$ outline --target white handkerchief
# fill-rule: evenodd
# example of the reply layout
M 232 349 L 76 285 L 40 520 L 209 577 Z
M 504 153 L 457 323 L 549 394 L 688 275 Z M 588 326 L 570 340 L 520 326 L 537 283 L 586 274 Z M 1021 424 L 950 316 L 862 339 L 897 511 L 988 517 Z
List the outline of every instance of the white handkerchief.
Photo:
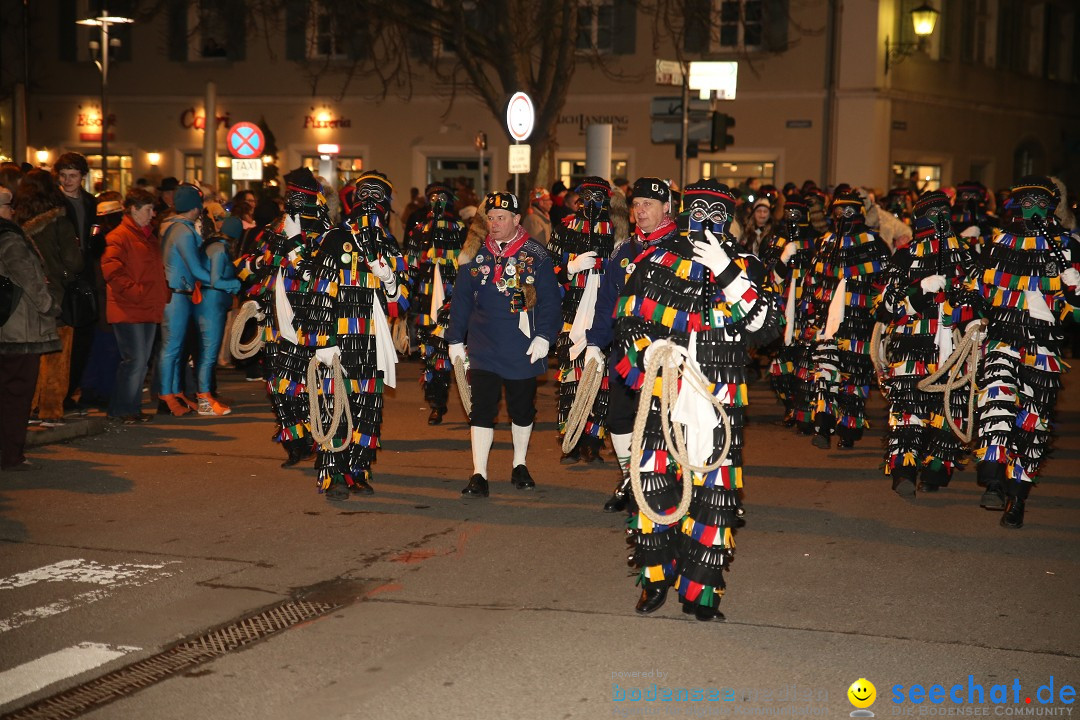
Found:
M 277 326 L 280 336 L 293 344 L 298 344 L 298 337 L 293 325 L 294 313 L 286 293 L 284 282 L 284 270 L 280 269 L 275 282 L 275 306 Z
M 377 369 L 383 372 L 384 384 L 390 387 L 396 387 L 396 369 L 397 355 L 394 347 L 393 338 L 379 299 L 375 297 L 372 304 L 376 341 L 376 351 Z
M 433 284 L 431 299 L 430 317 L 433 323 L 437 323 L 437 319 L 439 311 L 445 300 L 443 281 L 441 276 L 440 263 L 436 262 L 434 267 Z
M 672 415 L 672 419 L 686 426 L 687 449 L 688 459 L 693 465 L 700 466 L 705 464 L 714 450 L 714 431 L 720 422 L 712 403 L 695 385 L 686 379 L 685 373 L 692 371 L 701 372 L 696 359 L 696 332 L 691 332 L 683 368 L 684 376 Z
M 594 318 L 596 301 L 600 279 L 599 275 L 593 273 L 588 276 L 582 297 L 569 333 L 569 338 L 572 343 L 570 351 L 570 359 L 575 360 L 583 353 L 587 345 L 586 340 L 586 332 L 591 326 Z
M 842 323 L 843 323 L 846 303 L 846 278 L 841 278 L 839 283 L 832 296 L 829 306 L 826 324 L 824 334 L 824 339 L 832 339 Z

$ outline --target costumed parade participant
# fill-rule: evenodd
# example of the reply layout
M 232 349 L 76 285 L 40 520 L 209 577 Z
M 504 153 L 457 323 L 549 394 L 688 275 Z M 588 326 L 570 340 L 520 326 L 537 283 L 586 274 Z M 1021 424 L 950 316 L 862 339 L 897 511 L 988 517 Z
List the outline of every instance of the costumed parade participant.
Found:
M 968 180 L 956 185 L 956 194 L 952 204 L 951 221 L 954 232 L 964 238 L 973 252 L 981 253 L 984 246 L 992 236 L 996 220 L 989 211 L 993 199 L 986 187 L 977 181 Z
M 809 362 L 812 334 L 810 319 L 807 315 L 804 297 L 809 291 L 806 280 L 812 266 L 817 234 L 810 223 L 809 210 L 801 195 L 793 194 L 786 198 L 783 210 L 784 215 L 778 229 L 777 239 L 769 254 L 763 258 L 772 286 L 778 295 L 784 318 L 783 341 L 770 365 L 770 385 L 785 409 L 785 415 L 781 422 L 784 426 L 793 426 L 799 421 L 808 422 L 805 411 L 801 410 L 797 399 L 799 384 L 796 367 L 800 365 L 805 369 Z
M 438 425 L 446 413 L 452 370 L 443 336 L 449 321 L 449 300 L 457 272 L 458 254 L 464 242 L 466 230 L 464 225 L 453 212 L 454 197 L 450 188 L 440 183 L 432 183 L 424 191 L 428 200 L 427 215 L 411 229 L 408 245 L 410 252 L 407 257 L 410 287 L 410 317 L 414 318 L 417 339 L 425 365 L 422 381 L 426 400 L 431 410 L 427 424 Z
M 834 433 L 839 437 L 838 448 L 853 448 L 868 426 L 865 405 L 875 374 L 869 346 L 874 326 L 874 306 L 884 286 L 890 251 L 882 240 L 864 225 L 863 203 L 857 192 L 837 192 L 830 206 L 833 230 L 822 237 L 814 256 L 813 307 L 817 331 L 812 352 L 812 387 L 808 406 L 803 410 L 811 415 L 815 434 L 812 439 L 814 446 L 829 449 Z
M 500 396 L 505 387 L 507 412 L 510 418 L 513 448 L 511 483 L 518 489 L 532 489 L 536 485 L 527 468 L 527 452 L 535 415 L 536 376 L 544 374 L 551 343 L 560 330 L 560 293 L 550 254 L 520 227 L 521 209 L 516 195 L 500 191 L 487 196 L 485 203 L 490 232 L 476 248 L 471 241 L 462 249 L 450 314 L 450 325 L 446 335 L 451 363 L 467 362 L 471 400 L 470 425 L 473 473 L 461 494 L 469 499 L 489 496 L 487 461 L 494 435 L 494 424 Z
M 598 291 L 593 321 L 586 335 L 587 343 L 585 364 L 594 359 L 607 375 L 609 400 L 606 420 L 620 472 L 620 481 L 602 508 L 608 513 L 625 510 L 631 498 L 629 467 L 632 435 L 639 394 L 627 386 L 615 367 L 616 354 L 611 352 L 615 327 L 614 311 L 627 279 L 636 268 L 635 258 L 662 239 L 672 240 L 679 231 L 670 216 L 670 190 L 666 182 L 656 177 L 643 177 L 634 182 L 632 193 L 632 212 L 635 222 L 635 233 L 615 250 Z
M 238 277 L 249 286 L 248 295 L 256 300 L 262 318 L 264 362 L 269 396 L 279 424 L 275 439 L 289 454 L 282 467 L 293 466 L 312 454 L 309 399 L 306 386 L 306 372 L 313 350 L 299 342 L 294 319 L 307 302 L 307 286 L 300 267 L 330 224 L 327 206 L 318 182 L 308 168 L 299 168 L 286 175 L 285 214 L 265 229 L 257 253 L 238 260 Z
M 767 342 L 780 317 L 774 293 L 762 286 L 763 269 L 754 256 L 738 255 L 729 228 L 736 201 L 727 187 L 709 179 L 686 187 L 680 223 L 686 230 L 659 239 L 637 258 L 617 305 L 615 327 L 616 368 L 630 388 L 643 391 L 633 439 L 643 443 L 632 461 L 631 472 L 640 478 L 637 510 L 628 523 L 635 547 L 632 562 L 640 569 L 638 583 L 644 587 L 635 609 L 640 614 L 652 613 L 664 604 L 670 586 L 676 587 L 684 610 L 703 621 L 724 617 L 716 610 L 726 586 L 723 574 L 734 550 L 732 529 L 737 523 L 738 491 L 742 484 L 742 427 L 747 400 L 746 379 L 749 341 Z M 664 426 L 673 424 L 674 446 L 666 443 Z M 673 408 L 661 399 L 677 392 Z M 659 369 L 663 382 L 653 382 Z
M 885 324 L 886 349 L 881 383 L 890 405 L 885 473 L 892 478 L 892 489 L 904 497 L 915 497 L 917 474 L 920 492 L 932 492 L 947 484 L 964 455 L 964 446 L 946 419 L 947 413 L 959 428 L 968 412 L 969 394 L 958 390 L 946 394 L 919 389 L 920 382 L 936 373 L 957 347 L 953 337 L 953 328 L 961 331 L 980 316 L 982 303 L 973 286 L 976 268 L 966 244 L 954 234 L 949 223 L 950 201 L 941 190 L 923 193 L 913 206 L 914 242 L 896 252 L 892 259 L 889 282 L 877 310 L 877 318 Z
M 1070 247 L 1070 237 L 1053 218 L 1058 200 L 1050 177 L 1028 176 L 1014 184 L 1004 209 L 1002 228 L 996 231 L 979 258 L 982 294 L 986 301 L 989 321 L 979 377 L 977 463 L 978 481 L 987 487 L 980 504 L 989 510 L 1005 509 L 1000 522 L 1006 528 L 1021 528 L 1024 519 L 1025 503 L 1049 447 L 1051 436 L 1051 416 L 1061 384 L 1060 346 L 1063 340 L 1062 322 L 1066 319 L 1080 320 L 1076 247 Z
M 564 292 L 562 303 L 563 325 L 555 344 L 556 356 L 559 367 L 558 417 L 560 436 L 566 432 L 566 422 L 575 398 L 585 363 L 586 332 L 592 323 L 598 290 L 614 248 L 614 231 L 610 216 L 611 187 L 607 181 L 598 177 L 586 177 L 576 190 L 580 198 L 580 209 L 563 220 L 562 224 L 553 230 L 548 247 L 553 256 L 557 275 Z M 608 399 L 607 383 L 603 381 L 577 446 L 562 455 L 562 463 L 601 461 L 600 453 L 607 430 L 605 423 Z
M 376 171 L 366 171 L 356 179 L 350 217 L 323 235 L 313 256 L 301 266 L 308 283 L 308 299 L 297 319 L 299 342 L 315 354 L 318 364 L 330 368 L 328 373 L 305 369 L 309 383 L 313 373 L 319 386 L 319 428 L 314 428 L 319 491 L 332 501 L 348 499 L 350 493 L 373 494 L 371 466 L 376 457 L 382 420 L 384 386 L 396 386 L 396 355 L 388 321 L 407 311 L 407 269 L 398 244 L 388 230 L 393 188 L 386 176 Z

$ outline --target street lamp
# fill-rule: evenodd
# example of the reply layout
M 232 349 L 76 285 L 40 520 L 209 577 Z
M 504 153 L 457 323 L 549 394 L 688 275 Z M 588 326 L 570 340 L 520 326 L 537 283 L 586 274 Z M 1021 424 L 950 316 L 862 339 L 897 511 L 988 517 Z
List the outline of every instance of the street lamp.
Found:
M 106 190 L 108 186 L 107 163 L 108 141 L 108 108 L 107 103 L 109 56 L 111 49 L 120 45 L 119 39 L 115 38 L 110 40 L 109 29 L 111 25 L 132 23 L 133 19 L 125 17 L 111 15 L 103 7 L 100 16 L 76 21 L 80 25 L 100 27 L 101 33 L 100 45 L 97 41 L 91 41 L 90 48 L 97 51 L 100 59 L 95 59 L 95 63 L 101 72 L 102 79 L 101 88 L 101 147 L 102 191 Z
M 929 37 L 934 31 L 939 13 L 935 8 L 925 2 L 910 12 L 914 33 L 918 39 L 913 42 L 898 42 L 891 45 L 889 35 L 885 39 L 885 75 L 889 73 L 891 65 L 899 64 L 904 59 L 912 54 L 915 50 L 923 47 L 925 38 Z

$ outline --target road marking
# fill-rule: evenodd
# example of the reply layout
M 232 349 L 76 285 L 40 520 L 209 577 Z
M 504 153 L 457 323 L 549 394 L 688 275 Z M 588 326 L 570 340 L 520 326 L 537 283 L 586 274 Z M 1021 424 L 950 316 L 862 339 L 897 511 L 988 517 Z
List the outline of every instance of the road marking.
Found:
M 83 642 L 23 664 L 0 674 L 0 706 L 37 691 L 59 681 L 102 665 L 124 655 L 142 649 L 137 647 L 111 645 L 87 642 Z
M 83 592 L 42 606 L 20 611 L 0 620 L 0 634 L 29 624 L 41 619 L 63 613 L 78 607 L 105 599 L 121 588 L 142 586 L 172 575 L 167 572 L 158 572 L 168 564 L 122 564 L 107 566 L 81 559 L 71 559 L 0 579 L 0 590 L 9 590 L 28 586 L 40 582 L 75 582 L 95 584 L 105 586 Z
M 82 559 L 70 559 L 0 579 L 0 590 L 7 590 L 26 586 L 41 582 L 77 582 L 101 585 L 110 585 L 145 574 L 147 570 L 162 569 L 165 564 L 120 564 L 110 566 Z

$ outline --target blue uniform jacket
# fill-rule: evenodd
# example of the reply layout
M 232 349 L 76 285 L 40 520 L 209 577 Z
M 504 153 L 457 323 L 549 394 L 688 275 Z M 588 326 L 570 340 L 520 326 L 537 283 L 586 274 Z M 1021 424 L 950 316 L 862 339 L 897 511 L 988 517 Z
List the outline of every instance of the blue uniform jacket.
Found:
M 502 281 L 511 285 L 502 291 L 495 285 L 496 258 L 483 245 L 473 258 L 459 257 L 459 269 L 452 296 L 450 311 L 450 326 L 445 338 L 448 344 L 466 342 L 470 367 L 494 373 L 505 379 L 524 379 L 544 374 L 546 366 L 546 359 L 533 363 L 529 361 L 527 350 L 533 338 L 539 336 L 552 342 L 561 327 L 561 294 L 550 255 L 542 245 L 529 238 L 512 259 L 514 273 L 504 270 Z M 536 290 L 536 304 L 531 310 L 524 310 L 524 288 L 528 284 Z M 526 337 L 519 329 L 519 312 L 528 312 L 532 337 Z

